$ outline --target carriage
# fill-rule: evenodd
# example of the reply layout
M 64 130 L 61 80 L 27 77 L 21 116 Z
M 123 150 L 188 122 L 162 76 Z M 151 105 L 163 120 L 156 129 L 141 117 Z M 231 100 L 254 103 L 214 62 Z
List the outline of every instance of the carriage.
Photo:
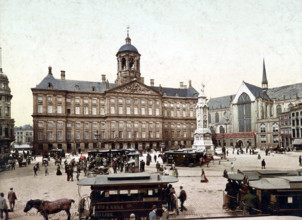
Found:
M 290 215 L 297 215 L 302 216 L 302 197 L 301 193 L 302 189 L 302 170 L 258 170 L 240 171 L 239 169 L 238 173 L 227 175 L 228 181 L 226 188 L 227 194 L 224 194 L 224 204 L 225 208 L 230 207 L 234 210 L 238 208 L 243 210 L 245 215 L 246 209 L 246 202 L 244 196 L 249 193 L 255 198 L 253 206 L 250 210 L 250 214 Z
M 176 150 L 169 150 L 164 152 L 163 157 L 163 162 L 169 164 L 173 164 L 174 162 L 176 166 L 196 166 L 200 165 L 200 158 L 204 157 L 205 156 L 205 152 L 194 149 L 186 148 L 182 149 Z
M 165 191 L 164 190 L 169 183 L 175 183 L 179 180 L 173 176 L 162 176 L 158 174 L 138 173 L 127 173 L 123 174 L 119 174 L 99 175 L 93 178 L 82 179 L 76 183 L 80 187 L 91 187 L 90 197 L 86 199 L 90 200 L 88 210 L 84 210 L 83 212 L 86 216 L 81 216 L 82 218 L 101 219 L 128 219 L 133 212 L 137 218 L 149 217 L 149 213 L 154 205 L 157 207 L 157 212 L 158 216 L 161 216 L 163 212 L 164 195 Z M 82 191 L 79 188 L 79 193 Z

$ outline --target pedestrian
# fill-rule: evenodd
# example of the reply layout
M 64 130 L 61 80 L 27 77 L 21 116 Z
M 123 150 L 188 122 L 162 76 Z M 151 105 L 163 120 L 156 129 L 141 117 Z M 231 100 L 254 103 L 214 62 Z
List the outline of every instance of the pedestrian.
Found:
M 5 214 L 5 220 L 8 220 L 8 207 L 6 201 L 4 197 L 4 193 L 0 193 L 0 208 L 1 220 L 3 217 L 3 211 Z
M 231 171 L 233 174 L 234 170 L 234 165 L 232 161 L 231 163 Z
M 15 200 L 17 200 L 17 198 L 15 192 L 14 193 L 13 188 L 10 188 L 10 191 L 8 193 L 8 199 L 10 207 L 10 209 L 13 213 L 15 205 Z
M 155 164 L 157 160 L 157 155 L 155 153 L 154 158 Z
M 179 215 L 178 201 L 177 198 L 175 191 L 174 187 L 173 189 L 172 187 L 171 196 L 171 200 L 172 212 L 176 212 L 177 215 Z
M 172 175 L 176 177 L 177 179 L 178 177 L 178 171 L 176 167 L 173 171 Z
M 37 171 L 38 169 L 36 165 L 33 167 L 34 172 L 34 176 L 37 176 Z
M 156 205 L 153 205 L 152 208 L 152 210 L 149 214 L 149 219 L 152 220 L 157 220 L 157 216 L 156 212 L 157 208 Z
M 76 174 L 77 181 L 79 181 L 80 174 L 80 170 L 78 168 L 77 172 L 77 176 Z
M 258 154 L 258 160 L 262 159 L 261 158 L 260 154 Z
M 70 181 L 73 181 L 73 168 L 71 166 L 69 173 L 70 171 L 69 175 L 70 173 Z
M 264 159 L 263 159 L 261 163 L 262 167 L 262 169 L 265 169 L 266 163 Z
M 180 199 L 181 207 L 180 206 L 180 211 L 183 212 L 183 210 L 187 211 L 187 209 L 184 205 L 184 203 L 187 198 L 187 196 L 185 190 L 184 191 L 183 186 L 180 186 L 180 193 L 178 198 Z
M 299 157 L 299 165 L 301 166 L 302 161 L 301 154 Z
M 145 172 L 145 162 L 146 161 L 142 160 L 141 169 L 142 167 L 142 172 Z
M 201 179 L 200 182 L 208 182 L 208 179 L 206 178 L 204 170 L 202 169 Z
M 158 160 L 156 163 L 156 168 L 158 173 L 160 169 L 160 164 Z
M 15 170 L 15 160 L 12 160 L 12 164 L 10 165 L 12 165 L 12 169 Z
M 59 166 L 58 164 L 57 169 L 56 175 L 62 175 L 62 172 L 60 170 L 60 164 Z
M 48 167 L 49 166 L 45 165 L 45 176 L 49 175 L 48 174 Z

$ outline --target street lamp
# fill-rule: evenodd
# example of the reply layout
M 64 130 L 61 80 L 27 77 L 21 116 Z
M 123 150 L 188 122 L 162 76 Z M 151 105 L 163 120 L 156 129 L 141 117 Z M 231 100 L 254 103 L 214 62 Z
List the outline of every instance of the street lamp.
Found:
M 95 136 L 95 137 L 97 141 L 97 145 L 96 146 L 98 152 L 99 147 L 99 143 L 100 133 L 99 135 L 98 131 L 97 129 Z

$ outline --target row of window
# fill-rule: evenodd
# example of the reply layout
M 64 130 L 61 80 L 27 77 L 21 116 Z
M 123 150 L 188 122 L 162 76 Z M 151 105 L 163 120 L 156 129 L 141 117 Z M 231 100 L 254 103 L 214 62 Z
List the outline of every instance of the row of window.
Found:
M 294 112 L 292 113 L 292 117 L 298 117 L 300 116 L 298 115 L 302 116 L 302 111 L 300 111 L 300 115 L 299 112 Z
M 260 138 L 261 143 L 266 143 L 267 142 L 266 138 L 267 139 L 266 135 L 261 135 Z M 279 143 L 279 136 L 277 135 L 273 135 L 273 143 Z
M 125 139 L 140 138 L 144 139 L 149 138 L 157 138 L 157 139 L 161 138 L 160 132 L 155 132 L 151 131 L 147 132 L 127 131 L 126 132 L 122 131 L 111 131 L 110 134 L 110 139 L 114 139 L 118 141 L 120 139 Z M 83 135 L 83 139 L 86 140 L 94 139 L 95 140 L 102 140 L 106 138 L 105 135 L 105 131 L 103 130 L 99 132 L 95 131 L 91 134 L 92 133 L 88 131 L 84 131 Z M 174 138 L 178 138 L 182 137 L 187 138 L 187 132 L 185 131 L 182 132 L 178 131 L 171 131 L 171 137 Z M 52 141 L 56 140 L 55 139 L 55 135 L 54 137 L 55 132 L 51 131 L 47 131 L 47 140 Z M 56 139 L 58 141 L 63 141 L 63 131 L 60 130 L 56 132 Z M 44 133 L 42 130 L 38 130 L 38 140 L 42 142 L 45 138 L 44 137 Z M 81 131 L 76 131 L 75 130 L 74 135 L 75 140 L 81 140 Z M 66 135 L 66 140 L 71 140 L 72 138 L 72 132 L 67 130 Z M 165 135 L 168 139 L 169 135 L 168 132 L 165 132 Z M 191 133 L 191 137 L 193 137 L 194 133 L 192 131 Z
M 298 129 L 292 129 L 292 137 L 295 138 L 302 138 L 302 127 L 301 129 L 297 128 Z
M 25 136 L 32 136 L 32 132 L 24 132 Z M 17 135 L 23 135 L 23 132 L 16 132 Z
M 127 104 L 139 104 L 139 102 L 142 104 L 147 104 L 152 105 L 153 103 L 157 105 L 161 104 L 159 100 L 150 100 L 140 99 L 142 100 L 136 99 L 132 99 L 114 98 L 110 98 L 110 103 L 115 103 L 116 101 L 121 104 L 125 102 Z M 52 96 L 47 96 L 47 102 L 52 102 L 54 101 L 54 97 Z M 75 103 L 80 103 L 82 99 L 78 97 L 77 97 L 73 99 Z M 57 102 L 62 102 L 63 98 L 62 96 L 57 96 L 56 98 Z M 97 98 L 94 98 L 91 100 L 92 104 L 97 104 L 98 100 Z M 43 97 L 42 95 L 38 95 L 38 102 L 42 102 L 43 101 Z M 83 103 L 87 104 L 89 103 L 89 99 L 88 98 L 84 98 L 83 101 Z M 72 98 L 68 98 L 67 96 L 66 101 L 67 103 L 71 103 L 72 102 Z M 100 99 L 100 104 L 105 104 L 105 99 Z M 170 105 L 173 106 L 173 104 Z
M 118 125 L 118 128 L 124 128 L 125 125 L 128 128 L 133 128 L 131 127 L 137 128 L 139 127 L 153 129 L 155 125 L 155 129 L 159 129 L 162 123 L 156 122 L 157 123 L 149 122 L 145 122 L 137 121 L 133 122 L 127 121 L 120 121 L 116 122 L 111 120 L 110 124 L 111 128 L 116 128 Z M 177 123 L 178 124 L 170 123 L 165 123 L 164 126 L 166 128 L 171 127 L 172 129 L 175 128 L 181 129 L 182 128 L 184 129 L 191 128 L 191 131 L 195 127 L 193 123 L 189 124 L 185 124 Z M 80 122 L 76 122 L 74 123 L 76 128 L 81 128 L 82 124 L 86 129 L 90 128 L 91 123 L 93 128 L 98 128 L 99 123 L 95 122 L 92 123 L 86 122 L 84 124 Z M 55 126 L 54 122 L 49 121 L 47 124 L 48 129 L 50 129 L 54 127 Z M 55 124 L 57 124 L 57 128 L 63 128 L 63 122 L 60 121 Z M 39 128 L 43 128 L 45 123 L 41 121 L 37 123 Z M 101 129 L 105 129 L 106 123 L 101 121 L 100 125 Z M 67 129 L 72 127 L 72 123 L 67 121 L 66 125 Z
M 274 123 L 272 127 L 273 132 L 278 132 L 279 131 L 279 127 L 277 123 Z M 261 133 L 265 133 L 266 132 L 266 128 L 265 124 L 261 124 L 260 127 L 260 131 Z
M 299 121 L 299 119 L 292 120 L 292 126 L 298 126 L 302 125 L 302 117 Z

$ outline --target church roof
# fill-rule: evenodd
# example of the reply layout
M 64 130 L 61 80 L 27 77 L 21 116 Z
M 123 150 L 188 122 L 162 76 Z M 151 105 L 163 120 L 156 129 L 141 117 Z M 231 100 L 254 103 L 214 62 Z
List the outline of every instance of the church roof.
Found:
M 261 88 L 251 84 L 244 82 L 245 84 L 252 93 L 256 98 L 260 98 L 274 100 L 280 101 L 285 100 L 297 98 L 302 98 L 302 83 L 300 83 L 289 85 L 278 87 L 267 89 L 266 91 Z M 230 96 L 231 96 L 233 100 L 235 96 L 234 94 L 229 96 L 224 96 L 215 98 L 211 98 L 208 103 L 209 109 L 217 109 L 228 108 L 230 107 Z
M 244 82 L 245 84 L 255 97 L 258 98 L 269 99 L 271 98 L 267 95 L 266 91 L 261 88 L 251 84 Z
M 229 108 L 232 100 L 234 99 L 235 95 L 228 95 L 230 96 L 225 96 L 214 98 L 210 98 L 210 100 L 208 102 L 208 106 L 210 110 L 213 109 L 218 109 Z
M 268 96 L 272 99 L 279 100 L 285 100 L 297 98 L 297 97 L 302 98 L 302 83 L 296 83 L 298 84 L 287 85 L 279 87 L 272 88 L 267 91 Z

